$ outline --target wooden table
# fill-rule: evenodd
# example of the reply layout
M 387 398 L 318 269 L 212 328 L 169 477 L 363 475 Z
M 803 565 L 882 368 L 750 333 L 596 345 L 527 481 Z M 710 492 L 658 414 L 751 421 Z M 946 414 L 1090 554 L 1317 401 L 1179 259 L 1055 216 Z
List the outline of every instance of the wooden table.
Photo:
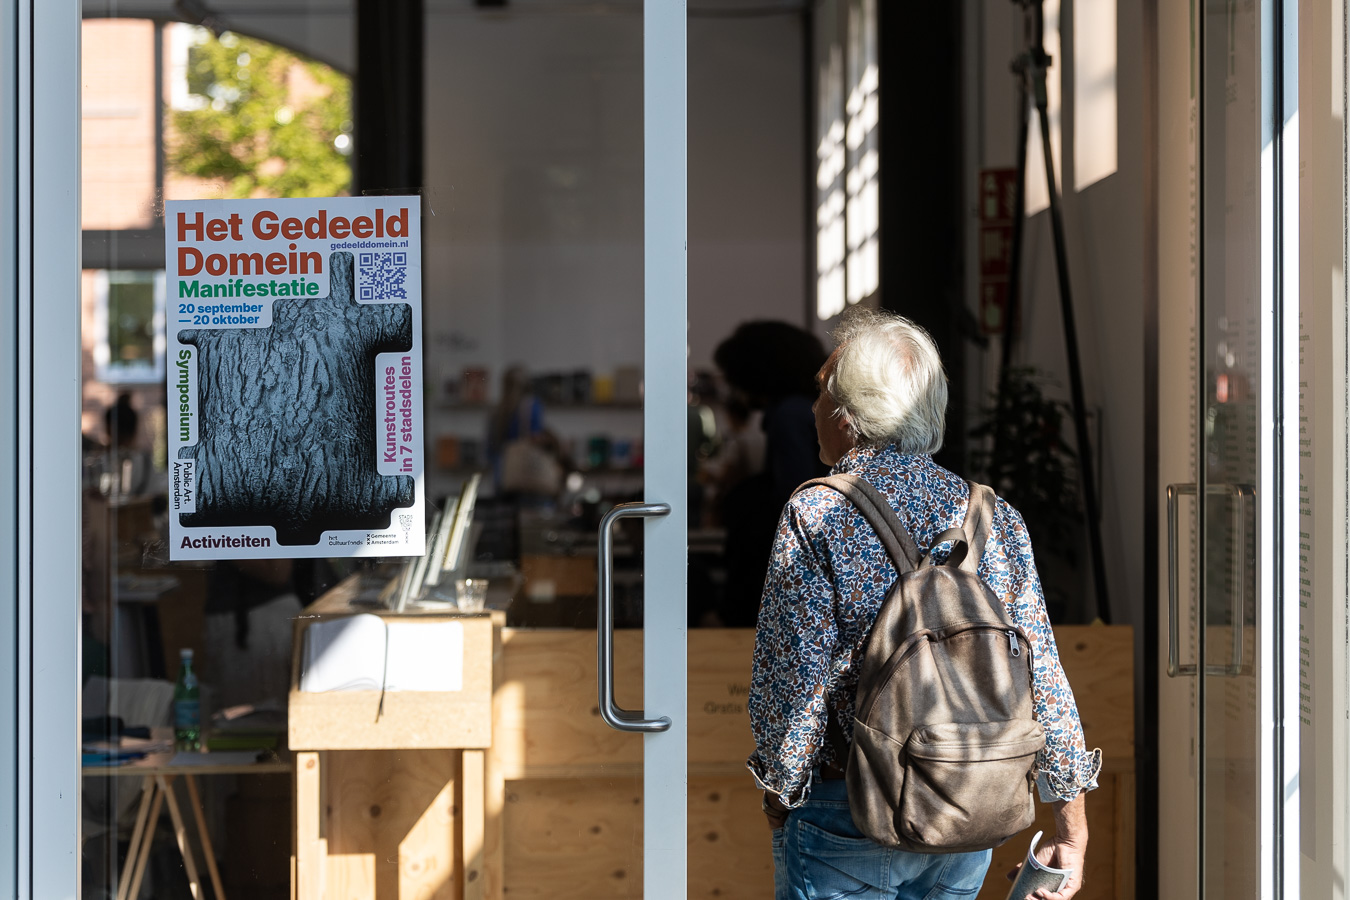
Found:
M 231 753 L 231 762 L 207 762 L 211 754 L 201 754 L 203 762 L 186 765 L 174 763 L 175 753 L 163 751 L 118 765 L 82 767 L 82 775 L 90 777 L 141 777 L 141 797 L 130 843 L 130 854 L 119 879 L 117 900 L 130 900 L 138 895 L 153 840 L 154 828 L 163 806 L 167 804 L 193 898 L 202 898 L 202 885 L 187 833 L 186 824 L 173 787 L 175 779 L 181 776 L 186 785 L 198 833 L 199 841 L 215 896 L 219 900 L 226 897 L 216 860 L 195 775 L 249 775 L 290 773 L 293 767 L 288 760 L 241 762 Z
M 467 900 L 482 896 L 488 879 L 483 876 L 487 749 L 492 743 L 493 699 L 504 614 L 494 610 L 465 614 L 442 608 L 411 608 L 399 613 L 353 602 L 359 594 L 359 578 L 352 576 L 305 609 L 296 621 L 288 712 L 288 745 L 295 753 L 293 897 L 311 900 L 340 896 L 453 896 Z M 316 621 L 365 613 L 402 621 L 461 621 L 464 635 L 462 690 L 453 692 L 379 691 L 303 692 L 299 690 L 304 630 Z M 349 853 L 345 843 L 335 847 L 331 826 L 334 808 L 354 811 L 344 837 L 378 852 Z M 458 861 L 456 884 L 450 885 L 450 858 Z M 419 858 L 404 865 L 399 861 L 410 854 Z

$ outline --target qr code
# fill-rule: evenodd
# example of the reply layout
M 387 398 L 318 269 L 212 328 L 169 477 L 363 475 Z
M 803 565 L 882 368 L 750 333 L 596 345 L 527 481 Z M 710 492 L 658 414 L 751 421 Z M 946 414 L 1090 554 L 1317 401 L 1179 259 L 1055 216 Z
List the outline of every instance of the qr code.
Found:
M 407 299 L 407 294 L 404 284 L 407 278 L 407 254 L 403 252 L 394 252 L 384 253 L 368 252 L 359 254 L 358 298 L 362 301 L 377 301 L 399 299 Z

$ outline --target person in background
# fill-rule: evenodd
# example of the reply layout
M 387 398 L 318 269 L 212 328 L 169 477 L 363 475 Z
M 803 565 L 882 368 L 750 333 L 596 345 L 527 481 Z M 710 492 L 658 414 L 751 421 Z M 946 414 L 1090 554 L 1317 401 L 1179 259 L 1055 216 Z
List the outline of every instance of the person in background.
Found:
M 512 366 L 502 374 L 500 399 L 490 418 L 487 439 L 488 457 L 493 467 L 495 479 L 499 481 L 502 457 L 506 446 L 512 441 L 532 438 L 543 430 L 543 409 L 541 401 L 534 392 L 527 370 L 522 366 Z
M 207 571 L 203 666 L 199 674 L 210 691 L 215 710 L 246 703 L 283 700 L 289 687 L 293 621 L 306 606 L 358 568 L 354 560 L 300 559 L 243 559 L 218 561 Z
M 720 437 L 717 426 L 716 415 L 712 405 L 716 400 L 712 377 L 707 373 L 699 372 L 691 381 L 688 397 L 687 416 L 687 446 L 688 522 L 691 529 L 702 528 L 706 523 L 705 501 L 706 487 L 700 476 L 701 469 L 718 449 Z
M 873 623 L 898 574 L 874 529 L 845 496 L 821 485 L 798 492 L 782 511 L 759 616 L 747 707 L 756 748 L 746 763 L 764 795 L 764 810 L 773 831 L 776 899 L 803 900 L 828 884 L 831 895 L 876 900 L 972 897 L 981 887 L 992 856 L 989 850 L 946 854 L 911 853 L 869 841 L 853 822 L 841 748 L 852 741 L 860 670 Z M 858 309 L 846 317 L 836 335 L 839 345 L 819 372 L 819 394 L 813 408 L 821 461 L 870 483 L 886 497 L 914 542 L 941 564 L 953 550 L 952 542 L 934 543 L 938 536 L 964 521 L 970 498 L 970 484 L 932 461 L 944 438 L 948 383 L 935 345 L 924 331 L 901 317 Z M 1075 872 L 1060 892 L 1036 891 L 1036 900 L 1068 900 L 1080 889 L 1088 835 L 1084 797 L 1097 786 L 1102 752 L 1088 749 L 1071 689 L 1059 660 L 1026 528 L 1018 512 L 1000 498 L 994 509 L 977 571 L 1028 638 L 1035 662 L 1032 684 L 1033 714 L 1046 733 L 1035 767 L 1040 798 L 1054 808 L 1056 835 L 1037 849 L 1039 861 Z M 833 724 L 843 740 L 826 739 Z
M 720 525 L 720 499 L 746 479 L 761 473 L 764 469 L 765 443 L 759 412 L 751 411 L 742 399 L 733 396 L 724 404 L 719 444 L 716 452 L 700 466 L 699 479 L 710 487 L 714 511 L 711 524 Z
M 136 446 L 139 424 L 139 415 L 132 405 L 131 396 L 124 392 L 119 394 L 115 403 L 105 411 L 105 424 L 109 440 L 109 468 L 115 493 L 122 496 L 139 496 L 148 492 L 151 480 L 152 466 L 150 455 L 145 449 Z
M 555 496 L 560 490 L 565 467 L 558 439 L 543 424 L 543 403 L 534 390 L 527 370 L 522 366 L 512 366 L 503 373 L 500 400 L 490 419 L 487 446 L 495 486 L 500 493 L 546 498 Z
M 721 615 L 727 627 L 753 627 L 779 513 L 797 486 L 809 479 L 826 474 L 827 468 L 819 462 L 812 406 L 816 391 L 814 376 L 827 357 L 818 337 L 784 321 L 755 321 L 743 323 L 715 349 L 714 360 L 733 395 L 732 400 L 760 413 L 764 435 L 764 464 L 762 472 L 745 479 L 722 496 L 719 512 L 727 532 L 725 557 L 727 572 L 726 592 Z

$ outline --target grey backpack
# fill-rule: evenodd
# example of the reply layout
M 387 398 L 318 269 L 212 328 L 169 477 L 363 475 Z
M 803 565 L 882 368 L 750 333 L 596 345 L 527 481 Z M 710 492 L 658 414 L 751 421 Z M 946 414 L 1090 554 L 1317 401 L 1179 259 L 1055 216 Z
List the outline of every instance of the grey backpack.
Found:
M 846 775 L 849 803 L 856 826 L 872 840 L 887 846 L 923 853 L 975 851 L 995 847 L 1033 823 L 1033 761 L 1045 744 L 1043 727 L 1034 720 L 1031 689 L 1032 655 L 1026 635 L 1010 619 L 1003 603 L 976 574 L 994 511 L 995 497 L 990 488 L 972 483 L 965 525 L 938 534 L 933 545 L 952 540 L 954 549 L 942 565 L 934 565 L 930 554 L 921 555 L 886 497 L 868 482 L 847 474 L 806 482 L 829 487 L 845 495 L 874 528 L 900 575 L 878 611 L 866 646 L 858 683 L 853 740 L 848 749 Z M 830 730 L 842 737 L 835 722 Z

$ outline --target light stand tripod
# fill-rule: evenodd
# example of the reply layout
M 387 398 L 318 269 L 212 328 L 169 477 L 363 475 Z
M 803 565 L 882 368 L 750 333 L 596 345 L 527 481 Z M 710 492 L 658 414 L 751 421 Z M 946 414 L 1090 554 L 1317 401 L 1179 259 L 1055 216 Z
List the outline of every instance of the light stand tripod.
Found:
M 1084 512 L 1088 527 L 1098 614 L 1104 622 L 1111 622 L 1093 458 L 1088 429 L 1059 191 L 1057 187 L 1047 107 L 1046 73 L 1052 61 L 1043 48 L 1044 26 L 1043 0 L 1012 0 L 1023 10 L 1025 50 L 1015 58 L 1011 66 L 1018 79 L 1019 121 L 1016 182 L 1005 325 L 1002 344 L 1001 379 L 1006 379 L 1010 369 L 1015 326 L 1019 313 L 1021 256 L 1025 224 L 1025 185 L 1027 170 L 1027 149 L 1032 99 L 1039 122 L 1067 357 L 1074 416 Z

